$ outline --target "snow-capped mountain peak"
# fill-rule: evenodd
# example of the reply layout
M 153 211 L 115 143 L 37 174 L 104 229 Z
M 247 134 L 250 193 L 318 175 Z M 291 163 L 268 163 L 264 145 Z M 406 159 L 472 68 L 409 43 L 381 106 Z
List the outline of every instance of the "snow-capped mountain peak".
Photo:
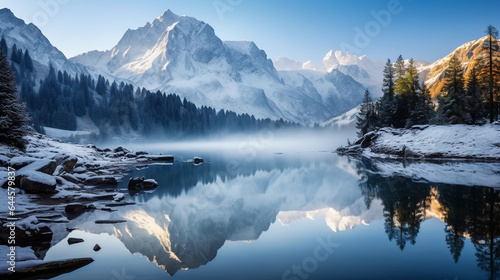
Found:
M 251 41 L 223 41 L 215 35 L 215 31 L 209 24 L 187 16 L 177 16 L 168 9 L 163 15 L 136 29 L 127 30 L 115 47 L 105 52 L 93 51 L 75 57 L 70 60 L 86 65 L 95 75 L 100 74 L 111 79 L 123 80 L 155 91 L 174 92 L 197 104 L 253 115 L 258 118 L 282 118 L 307 124 L 319 122 L 339 113 L 353 102 L 357 104 L 362 93 L 361 86 L 349 77 L 336 73 L 322 80 L 328 84 L 320 95 L 312 86 L 312 82 L 302 76 L 303 83 L 297 86 L 285 83 L 284 77 L 280 76 L 266 53 Z M 345 88 L 351 88 L 346 92 L 359 91 L 352 96 L 340 96 Z M 349 105 L 340 103 L 335 100 L 348 100 Z M 338 87 L 331 83 L 342 83 Z

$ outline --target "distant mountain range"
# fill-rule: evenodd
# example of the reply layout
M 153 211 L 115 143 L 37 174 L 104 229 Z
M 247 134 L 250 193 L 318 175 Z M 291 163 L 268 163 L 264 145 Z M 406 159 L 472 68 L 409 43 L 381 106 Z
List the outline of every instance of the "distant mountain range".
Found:
M 208 24 L 191 17 L 176 15 L 168 9 L 159 17 L 139 28 L 127 30 L 119 42 L 111 50 L 88 52 L 69 59 L 55 47 L 50 42 L 37 27 L 18 18 L 8 9 L 0 9 L 0 36 L 4 37 L 10 47 L 14 44 L 29 51 L 34 61 L 37 77 L 42 78 L 46 75 L 49 64 L 70 74 L 90 74 L 95 77 L 101 75 L 110 80 L 122 81 L 154 91 L 159 90 L 165 93 L 175 93 L 199 105 L 251 114 L 258 118 L 284 119 L 304 124 L 323 123 L 350 110 L 360 104 L 365 89 L 370 89 L 374 97 L 381 96 L 382 72 L 385 62 L 372 60 L 365 56 L 360 57 L 339 51 L 329 51 L 319 66 L 310 61 L 303 63 L 282 56 L 272 63 L 267 54 L 251 41 L 223 41 L 215 35 L 213 28 Z M 452 54 L 432 64 L 422 61 L 417 61 L 421 77 L 425 79 L 435 97 L 442 87 L 443 72 Z M 484 38 L 463 45 L 455 51 L 466 65 L 477 56 L 477 46 L 483 44 Z

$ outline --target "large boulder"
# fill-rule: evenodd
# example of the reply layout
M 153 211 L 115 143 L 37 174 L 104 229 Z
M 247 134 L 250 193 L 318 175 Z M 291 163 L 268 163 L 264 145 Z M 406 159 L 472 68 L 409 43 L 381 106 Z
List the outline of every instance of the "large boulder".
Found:
M 18 187 L 23 190 L 27 193 L 40 194 L 50 194 L 54 193 L 57 185 L 56 179 L 52 176 L 36 171 L 28 171 L 19 176 L 20 178 Z
M 18 156 L 11 158 L 9 162 L 9 166 L 17 170 L 18 170 L 36 161 L 37 161 L 37 159 L 32 157 Z
M 76 156 L 72 155 L 59 155 L 61 156 L 56 156 L 56 161 L 59 166 L 61 166 L 61 172 L 72 173 L 78 161 L 78 159 Z

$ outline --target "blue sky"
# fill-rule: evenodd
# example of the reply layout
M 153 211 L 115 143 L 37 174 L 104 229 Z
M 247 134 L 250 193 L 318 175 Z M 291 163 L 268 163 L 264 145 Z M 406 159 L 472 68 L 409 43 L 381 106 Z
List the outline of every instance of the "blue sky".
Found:
M 394 60 L 400 53 L 406 58 L 422 59 L 432 62 L 448 54 L 461 44 L 482 37 L 488 23 L 500 28 L 500 1 L 477 1 L 375 0 L 369 1 L 267 0 L 153 0 L 143 1 L 121 0 L 0 0 L 0 7 L 10 8 L 14 14 L 28 22 L 36 23 L 53 44 L 69 57 L 94 49 L 103 50 L 112 48 L 128 28 L 134 29 L 159 16 L 167 9 L 171 9 L 174 13 L 192 16 L 209 23 L 222 40 L 252 40 L 273 59 L 283 56 L 302 61 L 312 60 L 317 64 L 329 50 L 349 50 L 356 54 L 365 54 L 374 59 L 384 60 L 390 57 Z M 383 15 L 378 22 L 374 14 Z

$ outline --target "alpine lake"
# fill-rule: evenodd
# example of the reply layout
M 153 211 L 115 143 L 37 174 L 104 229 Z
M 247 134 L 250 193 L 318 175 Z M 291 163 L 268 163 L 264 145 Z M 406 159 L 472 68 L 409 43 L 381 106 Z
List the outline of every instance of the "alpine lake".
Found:
M 369 170 L 370 160 L 339 156 L 331 151 L 320 151 L 313 144 L 304 151 L 287 152 L 233 149 L 225 152 L 201 149 L 193 150 L 144 145 L 149 152 L 173 154 L 177 160 L 172 164 L 157 164 L 129 171 L 117 188 L 127 196 L 125 201 L 134 203 L 118 208 L 113 212 L 95 210 L 72 218 L 68 224 L 53 225 L 54 239 L 60 239 L 45 254 L 44 260 L 92 257 L 94 262 L 80 269 L 52 279 L 242 279 L 486 279 L 498 279 L 500 267 L 500 191 L 491 187 L 427 182 L 398 175 L 383 176 Z M 148 192 L 128 193 L 128 177 L 144 177 L 159 182 L 158 189 Z M 116 224 L 95 224 L 96 220 L 127 220 Z M 69 237 L 83 238 L 85 242 L 68 246 Z M 206 162 L 197 165 L 188 160 L 200 155 Z M 103 249 L 97 252 L 91 250 L 96 243 Z M 66 228 L 77 228 L 68 234 Z

